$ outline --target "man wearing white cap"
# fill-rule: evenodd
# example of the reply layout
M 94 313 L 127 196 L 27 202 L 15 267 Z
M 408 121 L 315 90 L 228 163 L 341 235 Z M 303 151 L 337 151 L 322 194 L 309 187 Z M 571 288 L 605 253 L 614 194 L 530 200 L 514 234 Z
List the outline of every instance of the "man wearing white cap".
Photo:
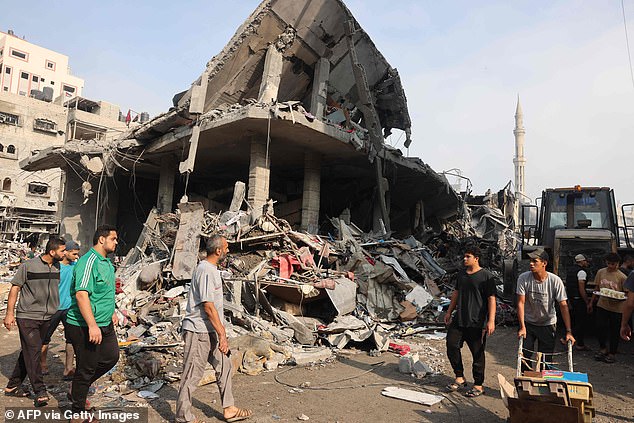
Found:
M 586 258 L 583 254 L 578 254 L 574 257 L 575 265 L 571 266 L 567 273 L 566 282 L 566 289 L 568 297 L 572 305 L 572 332 L 576 342 L 576 350 L 585 351 L 589 349 L 584 342 L 585 336 L 589 322 L 588 318 L 589 316 L 587 306 L 590 301 L 586 292 L 586 282 L 590 279 L 588 275 L 589 268 L 589 264 Z

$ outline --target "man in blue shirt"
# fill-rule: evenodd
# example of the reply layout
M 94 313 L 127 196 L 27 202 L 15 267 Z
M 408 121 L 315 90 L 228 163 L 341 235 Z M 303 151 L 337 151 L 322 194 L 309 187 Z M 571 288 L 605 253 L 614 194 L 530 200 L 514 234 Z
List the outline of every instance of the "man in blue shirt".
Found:
M 41 357 L 42 374 L 48 374 L 47 357 L 48 347 L 52 336 L 61 321 L 66 328 L 66 316 L 71 304 L 70 289 L 70 285 L 73 274 L 73 268 L 79 256 L 79 245 L 74 241 L 68 241 L 66 245 L 64 256 L 60 263 L 59 304 L 58 310 L 51 319 L 49 329 L 43 341 Z M 74 362 L 74 352 L 72 344 L 65 334 L 66 342 L 65 354 L 66 354 L 63 376 L 63 380 L 72 380 L 75 371 L 73 366 Z

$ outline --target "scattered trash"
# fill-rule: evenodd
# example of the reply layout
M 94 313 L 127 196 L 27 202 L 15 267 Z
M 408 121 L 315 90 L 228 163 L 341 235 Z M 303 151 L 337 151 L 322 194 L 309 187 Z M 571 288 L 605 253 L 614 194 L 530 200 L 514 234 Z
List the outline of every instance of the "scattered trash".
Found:
M 381 394 L 388 397 L 395 398 L 428 406 L 432 406 L 442 401 L 444 397 L 411 390 L 395 387 L 387 387 L 382 390 Z
M 159 398 L 159 395 L 154 392 L 145 390 L 144 390 L 137 392 L 137 396 L 141 398 L 148 399 L 155 399 Z

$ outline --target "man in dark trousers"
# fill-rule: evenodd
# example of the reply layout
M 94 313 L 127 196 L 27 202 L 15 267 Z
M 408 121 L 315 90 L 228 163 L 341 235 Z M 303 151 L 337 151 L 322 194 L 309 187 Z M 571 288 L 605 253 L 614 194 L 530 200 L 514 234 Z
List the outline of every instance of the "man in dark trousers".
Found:
M 468 385 L 464 377 L 464 370 L 461 353 L 461 348 L 466 341 L 473 357 L 472 371 L 474 379 L 474 385 L 472 389 L 467 391 L 465 395 L 469 397 L 476 397 L 482 395 L 484 391 L 483 385 L 485 373 L 485 355 L 486 337 L 492 335 L 495 329 L 496 296 L 496 288 L 493 275 L 487 270 L 481 268 L 479 262 L 481 253 L 477 247 L 472 247 L 465 250 L 463 261 L 465 269 L 458 274 L 456 288 L 452 295 L 450 305 L 444 318 L 445 324 L 449 325 L 446 340 L 447 354 L 455 374 L 455 381 L 447 386 L 447 390 L 455 391 Z M 456 315 L 452 317 L 453 310 L 456 310 Z
M 555 306 L 558 302 L 566 333 L 565 342 L 570 341 L 574 344 L 575 340 L 572 334 L 571 322 L 564 283 L 558 276 L 546 270 L 549 258 L 548 252 L 540 248 L 528 254 L 530 260 L 529 271 L 523 273 L 518 277 L 517 286 L 517 310 L 519 325 L 518 337 L 525 338 L 523 355 L 527 360 L 531 359 L 534 346 L 537 342 L 537 351 L 547 354 L 545 358 L 545 362 L 552 362 L 551 356 L 554 351 L 557 323 L 557 316 Z M 523 369 L 528 371 L 528 367 L 523 363 Z
M 60 270 L 59 261 L 63 258 L 65 249 L 65 239 L 52 235 L 45 246 L 46 252 L 41 256 L 32 258 L 20 266 L 12 281 L 12 286 L 9 292 L 6 316 L 4 320 L 4 325 L 9 331 L 17 323 L 21 345 L 21 350 L 18 360 L 4 392 L 8 396 L 25 397 L 30 394 L 20 386 L 28 374 L 35 396 L 34 403 L 37 408 L 48 404 L 49 399 L 43 379 L 41 364 L 41 355 L 42 343 L 47 333 L 52 316 L 56 313 L 59 303 L 59 294 L 58 287 L 60 279 Z M 19 292 L 20 298 L 16 307 Z
M 192 276 L 191 286 L 188 293 L 186 312 L 182 325 L 183 337 L 185 342 L 183 370 L 176 405 L 176 414 L 175 421 L 179 423 L 199 422 L 192 411 L 192 396 L 202 377 L 207 363 L 212 365 L 216 374 L 216 381 L 220 394 L 224 420 L 228 422 L 240 421 L 251 417 L 253 411 L 236 407 L 234 401 L 231 376 L 232 366 L 229 347 L 224 326 L 223 301 L 223 285 L 217 265 L 225 258 L 228 252 L 228 244 L 225 238 L 215 234 L 207 242 L 206 249 L 207 257 L 199 263 Z
M 76 357 L 76 370 L 73 378 L 70 395 L 72 403 L 73 421 L 81 421 L 85 420 L 86 399 L 90 385 L 111 369 L 117 362 L 119 358 L 118 342 L 114 326 L 118 323 L 115 311 L 115 274 L 114 267 L 107 255 L 115 251 L 118 241 L 116 228 L 109 225 L 102 225 L 96 229 L 93 239 L 93 247 L 77 261 L 73 271 L 73 277 L 70 288 L 71 304 L 66 317 L 66 332 L 73 346 Z
M 590 301 L 586 292 L 586 285 L 588 280 L 592 280 L 589 274 L 589 264 L 586 258 L 583 254 L 577 254 L 574 258 L 575 264 L 568 269 L 566 279 L 566 292 L 572 307 L 572 332 L 576 342 L 576 349 L 582 351 L 590 350 L 585 344 L 585 336 L 589 323 L 589 316 L 587 306 Z

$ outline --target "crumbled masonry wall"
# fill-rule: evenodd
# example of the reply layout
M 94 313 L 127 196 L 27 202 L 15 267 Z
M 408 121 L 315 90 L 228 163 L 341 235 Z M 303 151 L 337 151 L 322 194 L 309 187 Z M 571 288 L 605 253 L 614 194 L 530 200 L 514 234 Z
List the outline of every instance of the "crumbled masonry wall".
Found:
M 0 111 L 19 116 L 19 122 L 17 126 L 12 124 L 0 123 L 0 142 L 4 147 L 4 151 L 0 153 L 0 206 L 9 206 L 30 209 L 37 211 L 56 212 L 59 194 L 61 172 L 58 168 L 37 172 L 26 172 L 20 169 L 19 161 L 32 155 L 36 151 L 64 143 L 64 133 L 60 134 L 56 131 L 48 132 L 34 129 L 34 119 L 45 119 L 56 123 L 57 130 L 65 131 L 66 117 L 65 108 L 31 98 L 8 93 L 0 92 Z M 50 186 L 48 194 L 44 196 L 28 194 L 28 186 L 29 182 L 43 182 Z M 7 191 L 2 191 L 2 182 L 6 178 L 11 178 L 11 189 Z M 8 145 L 15 145 L 17 154 L 7 154 Z

